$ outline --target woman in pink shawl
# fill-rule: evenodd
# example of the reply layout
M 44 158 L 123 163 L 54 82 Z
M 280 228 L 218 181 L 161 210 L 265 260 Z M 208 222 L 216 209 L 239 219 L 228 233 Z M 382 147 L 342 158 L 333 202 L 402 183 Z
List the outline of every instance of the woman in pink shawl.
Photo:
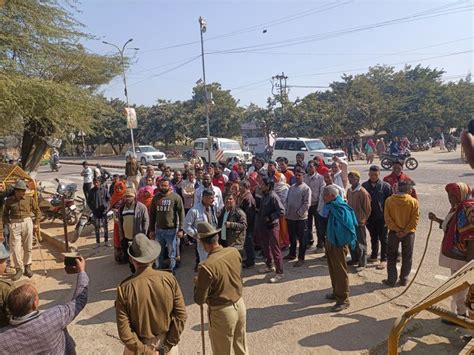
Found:
M 145 186 L 141 188 L 140 188 L 138 192 L 137 201 L 138 201 L 142 203 L 147 207 L 148 211 L 149 212 L 154 193 L 154 190 L 152 186 Z

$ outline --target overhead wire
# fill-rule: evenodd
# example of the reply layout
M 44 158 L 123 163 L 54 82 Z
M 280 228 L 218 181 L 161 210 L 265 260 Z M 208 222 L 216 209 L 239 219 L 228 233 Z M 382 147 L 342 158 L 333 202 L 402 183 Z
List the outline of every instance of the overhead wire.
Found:
M 429 45 L 396 52 L 393 54 L 399 54 L 411 52 L 429 48 L 437 47 L 450 44 L 456 43 L 474 38 L 474 35 L 469 37 L 463 37 L 458 39 L 447 41 L 442 42 Z M 234 90 L 238 91 L 244 88 L 252 87 L 258 84 L 269 81 L 268 77 L 261 80 L 255 81 L 232 88 L 229 90 Z M 346 64 L 335 64 L 337 65 L 332 65 L 320 68 L 321 69 L 326 69 L 343 66 Z M 378 59 L 383 57 L 383 55 L 375 58 L 367 58 L 360 61 L 366 61 L 372 59 Z M 299 75 L 296 73 L 289 75 L 294 75 Z M 264 85 L 260 85 L 257 87 L 261 87 Z M 335 73 L 340 73 L 339 71 Z M 246 91 L 248 90 L 244 90 L 244 92 Z M 303 74 L 305 73 L 300 73 Z M 306 75 L 301 75 L 304 76 Z
M 290 15 L 279 18 L 273 20 L 248 27 L 242 29 L 213 36 L 207 37 L 205 41 L 210 41 L 214 40 L 238 35 L 260 30 L 263 28 L 268 28 L 284 23 L 296 20 L 297 19 L 333 9 L 353 2 L 352 1 L 346 1 L 342 3 L 330 4 L 324 4 L 321 6 L 319 6 Z M 142 53 L 147 53 L 160 51 L 182 47 L 200 43 L 200 41 L 196 40 L 173 45 L 166 46 L 148 50 L 142 51 Z
M 266 43 L 233 48 L 210 52 L 208 53 L 216 54 L 239 53 L 245 53 L 254 50 L 265 50 L 278 48 L 298 45 L 321 40 L 339 37 L 347 34 L 369 30 L 381 27 L 393 25 L 407 22 L 418 21 L 423 19 L 447 15 L 453 13 L 464 12 L 473 8 L 473 6 L 464 6 L 453 9 L 449 7 L 457 6 L 466 1 L 457 1 L 457 2 L 437 7 L 405 16 L 393 19 L 362 26 L 351 27 L 344 29 L 305 36 L 297 37 Z

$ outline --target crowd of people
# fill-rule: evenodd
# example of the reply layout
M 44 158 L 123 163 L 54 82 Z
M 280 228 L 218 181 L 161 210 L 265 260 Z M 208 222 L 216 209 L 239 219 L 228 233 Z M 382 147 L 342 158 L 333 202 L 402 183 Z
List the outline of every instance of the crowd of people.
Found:
M 387 276 L 382 282 L 390 287 L 406 286 L 411 269 L 415 235 L 419 219 L 419 205 L 414 181 L 403 171 L 403 161 L 395 162 L 391 173 L 382 178 L 380 168 L 372 164 L 366 179 L 357 171 L 348 169 L 348 163 L 335 156 L 329 167 L 318 157 L 306 162 L 303 154 L 299 154 L 296 166 L 291 171 L 285 158 L 267 161 L 255 158 L 249 167 L 241 163 L 204 165 L 195 157 L 180 170 L 160 165 L 158 174 L 152 166 L 142 169 L 132 156 L 127 162 L 124 176 L 114 176 L 110 187 L 85 164 L 82 173 L 87 202 L 96 220 L 96 247 L 100 247 L 100 226 L 103 226 L 105 247 L 111 245 L 108 240 L 107 211 L 114 210 L 114 244 L 117 262 L 129 262 L 132 274 L 117 287 L 116 314 L 119 337 L 125 345 L 124 353 L 177 353 L 179 340 L 186 323 L 186 309 L 180 286 L 174 275 L 178 273 L 180 263 L 189 262 L 180 257 L 183 248 L 195 248 L 194 300 L 199 305 L 208 304 L 209 336 L 214 354 L 249 354 L 246 336 L 246 310 L 242 294 L 242 268 L 253 269 L 261 258 L 264 264 L 256 272 L 270 275 L 268 281 L 273 284 L 281 282 L 288 267 L 304 268 L 307 254 L 313 252 L 321 255 L 321 262 L 327 262 L 332 288 L 325 298 L 334 303 L 332 311 L 339 312 L 350 307 L 349 266 L 361 271 L 373 262 L 379 270 L 387 269 Z M 35 348 L 38 352 L 73 353 L 74 344 L 65 328 L 84 307 L 87 300 L 88 279 L 83 258 L 78 257 L 74 268 L 78 273 L 78 281 L 72 301 L 52 308 L 42 313 L 38 312 L 39 299 L 37 290 L 28 283 L 16 288 L 0 283 L 0 322 L 0 353 L 21 353 Z M 440 255 L 451 260 L 440 263 L 455 272 L 474 256 L 474 224 L 473 219 L 474 201 L 471 188 L 462 182 L 446 185 L 451 210 L 444 220 L 430 213 L 430 219 L 438 221 L 445 234 Z M 31 222 L 20 207 L 28 204 L 22 200 L 23 185 L 19 182 L 14 188 L 18 192 L 7 201 L 2 220 L 8 225 Z M 467 312 L 464 293 L 454 296 L 453 310 L 461 315 Z M 24 238 L 22 225 L 17 231 L 13 228 L 13 244 Z M 13 260 L 16 267 L 27 275 L 18 255 Z M 370 237 L 370 249 L 367 241 L 367 230 Z M 395 265 L 401 261 L 400 273 Z M 28 242 L 21 245 L 28 250 Z M 0 249 L 0 258 L 6 255 Z

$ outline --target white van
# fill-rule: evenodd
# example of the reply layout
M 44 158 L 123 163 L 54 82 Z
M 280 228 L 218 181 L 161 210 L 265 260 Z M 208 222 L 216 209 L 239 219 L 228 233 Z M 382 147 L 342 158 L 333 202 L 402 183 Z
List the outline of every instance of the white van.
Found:
M 306 162 L 313 159 L 316 156 L 321 157 L 326 165 L 332 164 L 333 160 L 332 161 L 333 156 L 337 156 L 342 160 L 347 160 L 346 154 L 341 150 L 328 149 L 320 139 L 306 138 L 301 138 L 298 137 L 294 138 L 278 138 L 275 140 L 272 158 L 276 159 L 279 157 L 284 157 L 288 159 L 289 165 L 296 165 L 296 154 L 300 152 L 304 153 Z
M 212 137 L 212 148 L 210 153 L 211 163 L 226 162 L 230 159 L 237 157 L 241 161 L 248 163 L 252 160 L 252 153 L 243 151 L 240 145 L 240 143 L 234 140 L 223 138 Z M 208 162 L 208 142 L 207 138 L 197 138 L 193 143 L 193 148 L 196 152 L 196 154 L 202 158 L 204 162 Z

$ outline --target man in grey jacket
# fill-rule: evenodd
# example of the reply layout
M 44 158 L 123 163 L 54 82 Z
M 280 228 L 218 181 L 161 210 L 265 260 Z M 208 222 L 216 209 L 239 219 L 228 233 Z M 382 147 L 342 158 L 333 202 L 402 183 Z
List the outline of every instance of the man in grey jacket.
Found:
M 129 245 L 133 240 L 134 236 L 140 233 L 147 234 L 149 226 L 149 217 L 147 208 L 143 203 L 136 201 L 136 196 L 134 188 L 129 188 L 126 190 L 124 204 L 119 210 L 118 216 L 119 220 L 119 235 L 122 249 L 126 256 Z
M 311 189 L 304 181 L 304 172 L 301 167 L 297 167 L 295 170 L 296 183 L 289 188 L 285 207 L 290 239 L 290 250 L 288 254 L 284 259 L 289 260 L 294 260 L 296 257 L 296 252 L 297 240 L 299 244 L 298 261 L 292 266 L 297 267 L 304 265 L 305 254 L 307 245 L 306 231 L 308 214 L 311 200 Z

